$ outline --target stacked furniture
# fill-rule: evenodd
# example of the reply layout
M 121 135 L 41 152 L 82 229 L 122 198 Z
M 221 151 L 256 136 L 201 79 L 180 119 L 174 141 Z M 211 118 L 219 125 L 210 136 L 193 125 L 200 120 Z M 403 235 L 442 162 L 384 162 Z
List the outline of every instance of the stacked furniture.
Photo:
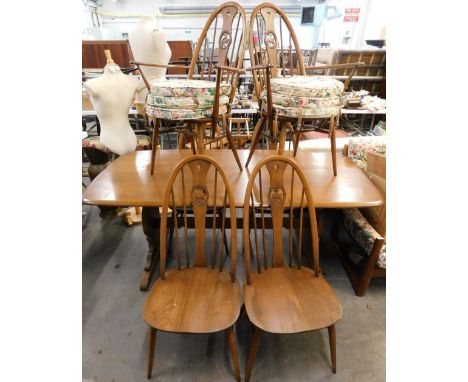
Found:
M 227 138 L 235 159 L 241 172 L 242 168 L 230 131 L 227 126 L 226 118 L 230 117 L 230 106 L 233 101 L 244 57 L 246 33 L 244 33 L 246 22 L 244 9 L 238 4 L 234 2 L 227 2 L 216 8 L 207 21 L 196 46 L 190 66 L 170 65 L 160 65 L 135 62 L 138 68 L 145 66 L 188 69 L 188 78 L 184 80 L 166 80 L 150 83 L 142 72 L 142 76 L 149 91 L 146 104 L 146 113 L 154 126 L 151 165 L 151 175 L 154 171 L 159 133 L 177 130 L 180 134 L 179 147 L 185 147 L 184 137 L 189 137 L 194 155 L 196 152 L 194 135 L 197 137 L 197 144 L 199 152 L 203 153 L 206 143 L 205 128 L 208 124 L 211 128 L 211 139 L 208 144 Z M 160 124 L 161 120 L 176 121 L 183 123 L 183 128 L 173 127 L 163 129 Z M 221 118 L 224 133 L 214 138 Z M 197 67 L 200 73 L 200 79 L 193 79 Z M 199 55 L 203 57 L 200 61 Z
M 293 134 L 294 156 L 296 155 L 302 133 L 316 128 L 304 128 L 304 121 L 323 120 L 328 120 L 333 164 L 333 174 L 337 175 L 336 161 L 335 128 L 341 106 L 341 95 L 349 83 L 354 72 L 362 63 L 358 62 L 337 66 L 341 68 L 351 68 L 351 73 L 344 84 L 330 77 L 306 77 L 306 70 L 313 70 L 318 68 L 305 66 L 297 38 L 290 22 L 285 13 L 272 3 L 262 3 L 253 10 L 250 21 L 249 34 L 250 38 L 249 51 L 253 66 L 252 71 L 257 98 L 262 101 L 261 110 L 262 115 L 255 128 L 253 141 L 249 157 L 246 163 L 248 165 L 262 135 L 267 135 L 272 143 L 274 149 L 279 142 L 281 151 L 288 131 Z M 291 58 L 287 68 L 284 60 L 278 61 L 278 47 L 282 58 L 287 51 L 292 58 L 292 48 L 296 52 L 299 69 L 298 73 Z M 268 120 L 269 134 L 263 132 Z M 279 32 L 274 29 L 279 24 Z M 280 129 L 281 136 L 277 137 Z M 258 39 L 253 38 L 258 35 Z

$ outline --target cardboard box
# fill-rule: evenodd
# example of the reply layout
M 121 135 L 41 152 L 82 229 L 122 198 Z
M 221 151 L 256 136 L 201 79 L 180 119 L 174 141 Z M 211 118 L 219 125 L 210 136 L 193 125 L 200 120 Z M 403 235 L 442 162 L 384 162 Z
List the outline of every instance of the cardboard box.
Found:
M 372 152 L 368 152 L 366 153 L 367 157 L 367 171 L 372 173 L 384 179 L 386 179 L 386 155 Z

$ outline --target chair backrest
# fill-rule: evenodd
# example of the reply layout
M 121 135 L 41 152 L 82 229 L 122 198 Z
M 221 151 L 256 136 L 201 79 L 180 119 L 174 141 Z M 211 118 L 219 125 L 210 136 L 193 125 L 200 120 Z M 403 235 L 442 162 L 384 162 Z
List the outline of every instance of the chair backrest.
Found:
M 240 4 L 231 1 L 222 4 L 215 9 L 207 21 L 196 45 L 192 58 L 187 78 L 191 79 L 197 70 L 200 75 L 200 79 L 209 80 L 216 79 L 216 66 L 227 66 L 238 69 L 242 68 L 245 51 L 245 44 L 247 36 L 247 28 L 245 12 L 243 8 Z M 223 81 L 234 82 L 233 91 L 234 94 L 238 76 L 231 72 L 223 73 Z
M 173 229 L 174 235 L 174 249 L 170 251 L 175 254 L 178 270 L 182 267 L 181 251 L 179 251 L 179 235 L 182 230 L 186 268 L 194 265 L 195 267 L 218 266 L 222 271 L 226 258 L 226 252 L 228 248 L 226 229 L 230 228 L 231 235 L 230 242 L 230 268 L 231 280 L 235 282 L 237 254 L 237 238 L 235 204 L 231 185 L 219 163 L 207 155 L 192 155 L 180 161 L 173 171 L 169 179 L 164 196 L 161 215 L 160 238 L 160 252 L 161 278 L 165 279 L 166 259 L 168 235 Z M 191 257 L 188 230 L 195 227 L 195 253 Z M 207 236 L 211 236 L 211 248 L 206 244 Z M 225 220 L 229 209 L 230 217 L 228 222 Z M 207 257 L 211 252 L 211 260 Z M 173 239 L 169 234 L 169 240 Z
M 249 53 L 252 66 L 264 65 L 268 64 L 272 66 L 270 75 L 274 78 L 280 76 L 295 75 L 305 75 L 305 68 L 301 50 L 294 30 L 285 12 L 275 5 L 270 3 L 260 3 L 252 12 L 249 27 Z M 260 98 L 261 91 L 266 87 L 263 70 L 254 70 L 253 74 L 255 90 L 258 98 Z
M 310 229 L 310 237 L 308 241 L 312 248 L 313 269 L 317 277 L 319 273 L 319 253 L 317 224 L 314 205 L 311 192 L 302 170 L 293 158 L 282 155 L 274 155 L 261 160 L 255 167 L 249 178 L 244 201 L 243 220 L 243 228 L 245 267 L 248 285 L 250 281 L 250 266 L 252 260 L 259 274 L 262 268 L 266 270 L 269 266 L 276 267 L 284 267 L 283 228 L 289 233 L 288 250 L 288 265 L 300 268 L 301 264 L 305 229 Z M 267 240 L 267 229 L 272 229 L 273 240 Z M 251 256 L 251 237 L 253 237 L 254 244 L 252 248 L 253 256 Z M 293 237 L 294 231 L 298 231 L 296 241 Z M 272 243 L 274 248 L 267 248 Z M 271 259 L 267 255 L 271 253 Z M 271 215 L 271 225 L 269 222 Z

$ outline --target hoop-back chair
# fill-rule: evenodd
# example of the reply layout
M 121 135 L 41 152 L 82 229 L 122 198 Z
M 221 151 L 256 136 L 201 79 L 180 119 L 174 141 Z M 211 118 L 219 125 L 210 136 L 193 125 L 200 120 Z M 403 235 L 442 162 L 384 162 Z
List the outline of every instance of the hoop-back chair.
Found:
M 240 285 L 236 277 L 237 247 L 237 238 L 235 205 L 232 188 L 220 164 L 208 156 L 199 154 L 182 159 L 172 173 L 165 191 L 161 215 L 160 242 L 160 276 L 152 288 L 144 306 L 144 320 L 149 326 L 148 378 L 151 378 L 156 334 L 157 330 L 176 333 L 210 333 L 226 331 L 234 366 L 236 379 L 240 382 L 237 348 L 233 326 L 239 316 L 241 305 Z M 167 248 L 174 251 L 176 267 L 167 271 Z M 189 228 L 194 227 L 195 238 L 189 236 Z M 230 228 L 230 247 L 229 249 L 226 228 Z M 221 207 L 223 212 L 220 217 L 214 212 Z M 213 210 L 212 218 L 206 214 Z M 227 209 L 231 214 L 227 221 Z M 190 243 L 194 249 L 194 253 L 190 251 Z M 230 248 L 229 257 L 225 255 Z
M 304 128 L 304 121 L 321 120 L 329 119 L 329 133 L 331 140 L 331 147 L 334 175 L 337 175 L 336 162 L 335 122 L 338 118 L 341 102 L 340 98 L 343 88 L 347 87 L 357 67 L 364 63 L 353 63 L 332 67 L 341 68 L 353 68 L 344 85 L 340 82 L 330 77 L 323 76 L 315 82 L 319 89 L 309 89 L 302 95 L 304 82 L 309 79 L 297 78 L 296 83 L 289 84 L 279 79 L 297 75 L 306 77 L 306 71 L 315 70 L 326 67 L 305 67 L 301 49 L 293 28 L 286 14 L 276 5 L 269 3 L 262 3 L 255 8 L 251 15 L 249 27 L 249 51 L 252 67 L 247 70 L 253 71 L 253 79 L 256 96 L 259 101 L 261 117 L 254 130 L 254 137 L 246 166 L 248 165 L 262 135 L 267 135 L 275 149 L 278 142 L 283 145 L 286 137 L 278 138 L 279 128 L 284 136 L 288 130 L 292 133 L 295 157 L 298 147 L 301 134 L 312 129 Z M 272 86 L 279 88 L 293 87 L 292 94 L 272 96 Z M 265 125 L 268 120 L 269 135 L 263 132 Z M 313 99 L 320 96 L 321 100 Z
M 230 132 L 226 123 L 226 119 L 230 114 L 230 106 L 233 101 L 245 54 L 246 28 L 246 19 L 243 7 L 237 3 L 231 1 L 220 5 L 212 13 L 206 23 L 195 48 L 190 66 L 176 65 L 163 65 L 137 62 L 133 62 L 137 67 L 146 66 L 188 69 L 187 80 L 175 80 L 150 82 L 141 70 L 140 72 L 149 92 L 146 101 L 146 113 L 154 126 L 153 141 L 153 148 L 151 160 L 151 175 L 154 171 L 159 133 L 178 130 L 190 138 L 193 152 L 196 153 L 194 136 L 197 135 L 197 145 L 200 153 L 204 152 L 205 145 L 227 138 L 231 149 L 241 172 L 242 167 Z M 160 124 L 161 120 L 177 121 L 183 123 L 183 127 L 162 128 Z M 224 133 L 214 138 L 219 119 L 222 119 Z M 204 130 L 207 124 L 211 125 L 211 139 L 207 144 Z
M 262 331 L 279 334 L 289 334 L 328 328 L 333 372 L 336 373 L 336 344 L 335 323 L 341 319 L 341 305 L 336 295 L 319 270 L 319 242 L 314 204 L 310 190 L 302 170 L 294 159 L 285 155 L 272 155 L 258 162 L 250 175 L 244 200 L 243 229 L 246 281 L 244 288 L 244 302 L 247 314 L 254 327 L 254 334 L 246 366 L 245 380 L 249 382 Z M 272 237 L 268 237 L 266 215 L 271 215 Z M 304 257 L 313 264 L 312 269 L 301 264 Z M 288 239 L 282 240 L 287 231 Z

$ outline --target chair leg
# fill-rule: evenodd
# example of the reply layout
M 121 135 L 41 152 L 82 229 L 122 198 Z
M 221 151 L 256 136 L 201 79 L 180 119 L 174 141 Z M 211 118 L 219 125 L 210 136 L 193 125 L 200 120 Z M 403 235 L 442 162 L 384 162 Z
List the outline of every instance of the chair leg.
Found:
M 242 165 L 239 158 L 237 151 L 236 146 L 232 138 L 231 132 L 227 125 L 222 126 L 224 127 L 227 139 L 228 139 L 229 145 L 234 155 L 236 161 L 241 172 L 242 171 L 243 171 Z
M 154 173 L 154 169 L 158 144 L 159 126 L 159 120 L 157 119 L 153 119 L 154 125 L 153 136 L 152 143 L 151 164 L 151 175 L 155 174 Z
M 335 325 L 330 325 L 332 326 L 328 327 L 329 341 L 331 355 L 332 371 L 335 375 L 336 373 L 336 332 Z
M 247 167 L 255 151 L 261 136 L 264 125 L 266 121 L 266 117 L 262 116 L 255 127 L 253 135 L 254 135 L 253 139 L 248 158 L 245 165 Z
M 259 328 L 255 327 L 252 342 L 249 353 L 249 355 L 246 366 L 245 379 L 246 382 L 250 381 L 251 374 L 257 351 L 259 346 L 261 330 Z
M 151 379 L 152 370 L 153 364 L 154 353 L 156 338 L 156 329 L 149 327 L 149 331 L 148 352 L 148 360 L 147 379 Z
M 231 327 L 227 329 L 227 334 L 228 340 L 230 347 L 233 364 L 235 373 L 236 380 L 239 382 L 241 381 L 238 357 L 237 346 L 235 335 L 233 327 Z
M 336 153 L 336 142 L 335 121 L 335 117 L 331 115 L 330 122 L 330 131 L 331 149 L 333 166 L 333 170 L 334 176 L 337 176 L 337 172 Z

